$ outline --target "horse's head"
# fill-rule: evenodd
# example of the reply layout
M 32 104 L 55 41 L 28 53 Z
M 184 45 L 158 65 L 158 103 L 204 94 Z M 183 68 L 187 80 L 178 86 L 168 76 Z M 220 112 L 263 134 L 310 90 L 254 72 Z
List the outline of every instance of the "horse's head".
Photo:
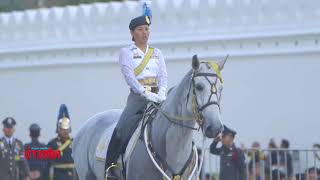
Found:
M 192 67 L 193 71 L 192 76 L 192 81 L 190 91 L 192 102 L 191 100 L 192 106 L 191 104 L 192 111 L 198 123 L 201 127 L 203 132 L 206 137 L 213 138 L 217 136 L 223 129 L 223 124 L 221 123 L 220 108 L 220 103 L 221 95 L 223 87 L 223 80 L 221 74 L 221 70 L 223 69 L 226 59 L 222 61 L 216 62 L 200 62 L 197 56 L 194 54 L 192 61 Z

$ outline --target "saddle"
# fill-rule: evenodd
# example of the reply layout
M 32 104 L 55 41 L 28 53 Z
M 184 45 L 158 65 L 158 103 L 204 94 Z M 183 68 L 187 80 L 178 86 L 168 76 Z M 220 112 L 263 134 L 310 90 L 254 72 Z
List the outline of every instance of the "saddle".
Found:
M 144 128 L 145 128 L 147 123 L 151 122 L 154 118 L 158 110 L 157 110 L 153 104 L 154 103 L 149 103 L 147 107 L 143 113 L 140 121 L 139 124 L 135 130 L 123 152 L 119 157 L 117 161 L 120 166 L 122 170 L 123 175 L 125 174 L 126 170 L 125 168 L 129 161 L 133 150 L 138 140 L 143 138 L 143 134 Z M 109 144 L 114 130 L 116 126 L 116 122 L 114 124 L 106 129 L 100 138 L 96 150 L 95 154 L 98 161 L 100 161 L 104 162 L 106 157 Z

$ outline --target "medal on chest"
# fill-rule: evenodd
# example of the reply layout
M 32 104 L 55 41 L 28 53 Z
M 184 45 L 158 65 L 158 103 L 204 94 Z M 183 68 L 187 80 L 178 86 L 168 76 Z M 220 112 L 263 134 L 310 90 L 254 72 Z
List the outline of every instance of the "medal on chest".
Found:
M 133 55 L 133 59 L 138 59 L 142 58 L 139 54 L 138 52 L 134 52 Z

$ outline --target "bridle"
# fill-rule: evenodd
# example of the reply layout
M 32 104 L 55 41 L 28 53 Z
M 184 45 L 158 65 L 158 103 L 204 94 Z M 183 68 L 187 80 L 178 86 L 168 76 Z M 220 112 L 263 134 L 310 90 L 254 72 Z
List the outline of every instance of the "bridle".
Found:
M 223 81 L 220 70 L 217 63 L 208 61 L 210 62 L 202 62 L 200 63 L 205 63 L 211 67 L 213 68 L 216 73 L 204 73 L 198 72 L 195 70 L 193 70 L 191 78 L 191 81 L 189 89 L 187 96 L 186 107 L 188 104 L 189 99 L 190 95 L 191 89 L 192 86 L 192 109 L 193 117 L 174 116 L 163 110 L 157 105 L 154 102 L 153 104 L 157 109 L 163 115 L 172 123 L 183 127 L 186 128 L 194 130 L 198 130 L 203 127 L 204 118 L 202 114 L 202 113 L 205 109 L 211 105 L 215 105 L 218 106 L 220 112 L 220 106 L 221 92 L 218 96 L 217 87 L 218 78 L 221 84 Z M 206 104 L 200 106 L 198 102 L 196 91 L 195 77 L 205 77 L 211 86 L 211 93 Z M 195 120 L 199 126 L 198 128 L 192 127 L 178 122 L 181 121 L 191 121 Z M 208 77 L 216 77 L 215 83 L 211 83 Z M 211 100 L 213 95 L 215 95 L 217 100 Z
M 206 63 L 212 67 L 217 73 L 198 73 L 195 71 L 193 71 L 192 76 L 192 85 L 193 89 L 192 94 L 192 110 L 198 124 L 202 127 L 203 125 L 203 118 L 204 120 L 202 113 L 205 109 L 206 108 L 211 105 L 215 105 L 218 106 L 220 112 L 220 106 L 221 92 L 218 96 L 217 89 L 217 80 L 219 79 L 222 84 L 223 82 L 218 65 L 216 63 L 208 62 L 203 62 L 201 63 Z M 195 77 L 205 77 L 205 78 L 211 86 L 211 93 L 208 99 L 207 103 L 201 106 L 199 105 L 196 93 Z M 208 77 L 216 77 L 215 82 L 211 83 Z M 215 101 L 211 100 L 213 95 L 215 95 L 217 100 Z M 188 102 L 189 96 L 190 90 L 187 96 L 187 104 Z

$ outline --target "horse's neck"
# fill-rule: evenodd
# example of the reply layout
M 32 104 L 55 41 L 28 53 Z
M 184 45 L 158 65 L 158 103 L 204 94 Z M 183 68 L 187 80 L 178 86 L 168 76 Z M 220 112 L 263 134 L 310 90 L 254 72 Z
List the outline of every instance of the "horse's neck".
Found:
M 160 156 L 162 160 L 165 160 L 167 164 L 171 167 L 174 173 L 178 173 L 186 163 L 191 153 L 192 149 L 192 137 L 193 131 L 190 129 L 181 127 L 181 126 L 172 123 L 162 115 L 159 112 L 152 126 L 152 140 L 154 144 L 155 150 Z M 172 107 L 172 106 L 167 105 L 171 103 L 164 103 L 163 110 L 174 116 L 188 116 L 179 109 L 180 107 L 176 105 Z M 194 121 L 188 122 L 183 122 L 184 125 L 190 126 L 194 126 Z M 182 123 L 181 121 L 177 123 Z

